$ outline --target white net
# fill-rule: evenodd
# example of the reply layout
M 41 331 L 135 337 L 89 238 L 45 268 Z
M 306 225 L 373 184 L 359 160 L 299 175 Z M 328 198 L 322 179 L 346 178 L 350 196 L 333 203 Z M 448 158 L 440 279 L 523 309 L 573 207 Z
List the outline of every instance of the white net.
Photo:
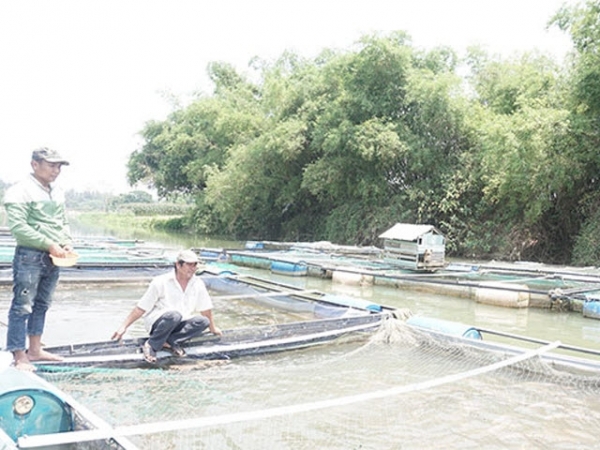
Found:
M 398 320 L 390 320 L 368 341 L 347 338 L 330 345 L 304 350 L 229 361 L 201 361 L 155 370 L 129 370 L 82 368 L 51 372 L 43 375 L 115 427 L 114 433 L 126 435 L 141 449 L 346 449 L 467 448 L 577 448 L 597 446 L 596 426 L 600 418 L 600 377 L 594 373 L 558 370 L 539 358 L 548 348 L 534 350 L 517 357 L 435 338 L 428 333 L 420 332 Z

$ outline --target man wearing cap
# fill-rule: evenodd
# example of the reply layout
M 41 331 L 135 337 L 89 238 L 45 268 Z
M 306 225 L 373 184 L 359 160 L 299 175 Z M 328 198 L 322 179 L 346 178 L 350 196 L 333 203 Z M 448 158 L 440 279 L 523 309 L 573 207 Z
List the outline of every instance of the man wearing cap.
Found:
M 13 353 L 15 367 L 22 370 L 31 371 L 36 370 L 31 361 L 58 360 L 62 359 L 42 349 L 41 339 L 44 328 L 46 313 L 51 303 L 53 294 L 59 278 L 59 268 L 53 264 L 50 256 L 63 257 L 72 250 L 72 241 L 65 209 L 64 192 L 53 185 L 63 165 L 70 165 L 57 151 L 46 148 L 40 148 L 32 152 L 31 166 L 33 171 L 28 178 L 10 187 L 5 193 L 4 202 L 7 215 L 8 225 L 17 243 L 13 260 L 13 296 L 8 316 L 7 350 Z M 29 336 L 29 346 L 25 345 Z
M 174 270 L 154 278 L 145 293 L 127 317 L 119 329 L 112 334 L 112 339 L 120 340 L 130 325 L 140 318 L 144 317 L 144 324 L 149 334 L 149 338 L 142 347 L 145 360 L 154 364 L 157 360 L 156 353 L 163 348 L 167 348 L 176 356 L 186 356 L 182 344 L 186 341 L 201 334 L 206 329 L 216 335 L 222 335 L 221 330 L 215 326 L 212 313 L 212 302 L 204 283 L 199 277 L 195 276 L 199 260 L 195 252 L 188 250 L 183 250 L 177 256 L 174 265 Z M 197 310 L 200 315 L 193 315 Z

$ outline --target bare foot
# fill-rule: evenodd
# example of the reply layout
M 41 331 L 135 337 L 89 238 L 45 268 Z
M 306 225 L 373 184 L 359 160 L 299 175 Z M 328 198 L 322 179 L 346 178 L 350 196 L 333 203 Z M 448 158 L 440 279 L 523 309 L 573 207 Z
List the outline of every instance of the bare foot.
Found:
M 39 352 L 35 353 L 30 350 L 27 354 L 29 361 L 63 361 L 64 359 L 63 357 L 50 353 L 40 348 Z
M 30 361 L 26 353 L 24 352 L 20 352 L 14 355 L 14 365 L 16 369 L 27 372 L 34 372 L 36 369 L 34 365 Z

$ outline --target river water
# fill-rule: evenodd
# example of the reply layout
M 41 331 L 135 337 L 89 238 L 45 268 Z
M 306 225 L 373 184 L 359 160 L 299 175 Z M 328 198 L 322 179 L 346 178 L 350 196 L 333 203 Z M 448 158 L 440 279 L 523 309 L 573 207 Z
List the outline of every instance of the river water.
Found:
M 131 437 L 142 448 L 257 449 L 297 449 L 518 448 L 600 448 L 596 430 L 600 417 L 599 382 L 566 377 L 532 375 L 526 370 L 501 371 L 462 379 L 458 376 L 487 364 L 485 358 L 468 360 L 460 350 L 442 351 L 434 345 L 414 344 L 414 339 L 397 330 L 391 330 L 381 342 L 352 341 L 306 350 L 253 358 L 247 358 L 178 371 L 137 370 L 74 375 L 54 375 L 51 380 L 116 427 L 260 410 L 379 392 L 387 393 L 349 406 L 342 405 L 270 419 L 230 424 L 221 428 Z M 600 321 L 574 313 L 529 309 L 511 309 L 476 303 L 472 300 L 373 286 L 333 285 L 331 281 L 313 278 L 276 276 L 267 271 L 240 269 L 246 272 L 309 289 L 359 297 L 428 317 L 444 319 L 495 330 L 596 349 L 600 348 Z M 107 340 L 147 287 L 142 283 L 127 285 L 59 285 L 47 322 L 44 340 L 47 345 Z M 278 312 L 264 305 L 234 303 L 215 300 L 215 318 L 221 328 L 281 322 Z M 187 247 L 240 248 L 244 243 L 200 238 L 123 235 L 119 238 L 136 238 L 174 250 Z M 10 299 L 10 287 L 0 287 L 0 319 L 4 322 Z M 455 375 L 457 379 L 424 388 L 420 383 L 443 379 Z M 132 337 L 145 334 L 139 322 L 128 332 Z M 4 342 L 5 326 L 0 325 L 0 337 Z

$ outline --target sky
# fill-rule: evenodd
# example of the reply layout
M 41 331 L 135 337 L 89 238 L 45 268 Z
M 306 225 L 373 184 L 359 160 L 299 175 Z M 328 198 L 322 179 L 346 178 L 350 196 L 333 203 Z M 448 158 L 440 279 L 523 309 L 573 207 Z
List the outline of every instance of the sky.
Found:
M 57 150 L 72 163 L 64 168 L 58 180 L 64 189 L 120 193 L 131 190 L 126 181 L 126 166 L 129 155 L 143 144 L 139 134 L 147 121 L 165 119 L 175 106 L 174 99 L 184 104 L 197 92 L 211 93 L 205 69 L 213 61 L 228 62 L 244 73 L 253 57 L 269 61 L 277 59 L 286 49 L 308 58 L 316 57 L 323 49 L 349 50 L 363 35 L 403 30 L 410 34 L 414 48 L 428 49 L 441 45 L 450 46 L 462 56 L 468 46 L 479 45 L 491 52 L 507 56 L 536 49 L 554 55 L 559 61 L 571 48 L 569 36 L 556 29 L 546 30 L 547 22 L 566 0 L 213 0 L 0 0 L 0 180 L 11 184 L 30 173 L 31 150 L 44 146 Z

